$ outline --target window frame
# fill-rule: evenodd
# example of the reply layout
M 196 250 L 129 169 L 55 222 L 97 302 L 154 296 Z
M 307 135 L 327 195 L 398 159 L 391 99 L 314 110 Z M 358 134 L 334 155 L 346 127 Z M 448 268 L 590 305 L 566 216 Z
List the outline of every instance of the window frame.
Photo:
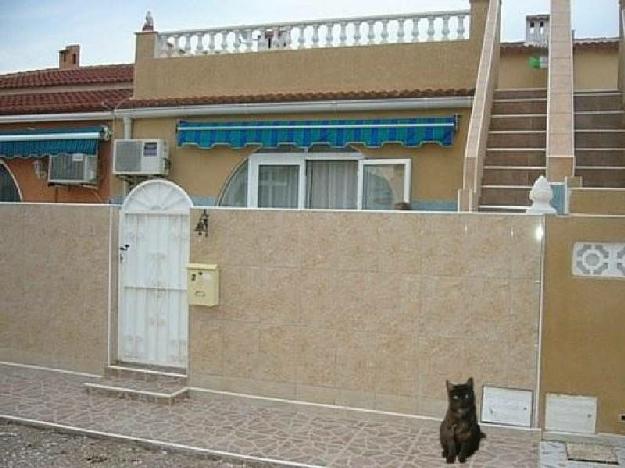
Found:
M 412 160 L 408 158 L 388 158 L 366 159 L 365 155 L 356 152 L 314 153 L 299 152 L 295 153 L 254 153 L 248 158 L 247 189 L 247 208 L 260 209 L 274 209 L 272 208 L 258 208 L 259 167 L 263 165 L 281 165 L 298 167 L 298 201 L 296 209 L 301 210 L 305 209 L 307 183 L 306 178 L 306 162 L 312 160 L 320 161 L 325 160 L 358 161 L 357 176 L 357 203 L 356 210 L 363 210 L 363 202 L 364 170 L 366 165 L 404 165 L 404 185 L 403 202 L 410 203 L 412 171 Z
M 364 159 L 359 161 L 358 170 L 358 187 L 357 210 L 363 210 L 363 205 L 364 171 L 365 167 L 363 166 L 369 165 L 373 166 L 378 165 L 404 165 L 404 187 L 403 202 L 410 203 L 411 185 L 412 172 L 411 171 L 411 159 L 383 159 Z M 374 210 L 365 210 L 368 211 L 376 211 Z

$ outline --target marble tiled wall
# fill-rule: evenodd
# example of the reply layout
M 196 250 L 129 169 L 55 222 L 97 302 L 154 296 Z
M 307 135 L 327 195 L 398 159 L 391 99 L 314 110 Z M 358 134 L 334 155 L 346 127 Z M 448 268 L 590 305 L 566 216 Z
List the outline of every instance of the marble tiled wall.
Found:
M 101 372 L 107 360 L 107 333 L 109 266 L 109 217 L 116 217 L 115 208 L 103 206 L 79 206 L 35 204 L 0 204 L 0 275 L 2 283 L 0 290 L 0 360 L 89 372 Z
M 208 237 L 192 236 L 191 262 L 218 263 L 221 273 L 221 304 L 214 308 L 190 307 L 190 379 L 193 386 L 276 397 L 435 416 L 441 416 L 446 405 L 445 380 L 460 381 L 473 376 L 480 389 L 483 384 L 535 390 L 539 311 L 541 243 L 535 236 L 541 217 L 504 215 L 335 212 L 260 211 L 211 209 Z M 192 213 L 192 226 L 200 215 L 197 210 Z

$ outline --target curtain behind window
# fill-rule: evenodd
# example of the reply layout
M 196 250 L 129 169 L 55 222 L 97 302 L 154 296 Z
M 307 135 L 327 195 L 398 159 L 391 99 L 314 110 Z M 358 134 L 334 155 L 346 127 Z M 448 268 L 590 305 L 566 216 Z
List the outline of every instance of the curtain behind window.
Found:
M 263 165 L 259 165 L 258 188 L 258 208 L 298 208 L 299 167 L 295 165 Z
M 317 209 L 357 209 L 357 183 L 358 161 L 343 161 L 325 160 L 313 161 L 309 160 L 306 164 L 307 184 L 307 194 L 306 207 Z
M 389 210 L 393 209 L 395 203 L 403 202 L 404 184 L 404 173 L 405 169 L 403 164 L 386 164 L 384 165 L 365 165 L 363 177 L 363 209 L 382 210 Z
M 227 183 L 226 187 L 218 203 L 220 206 L 243 207 L 247 207 L 247 190 L 248 168 L 248 162 L 246 161 L 238 168 Z

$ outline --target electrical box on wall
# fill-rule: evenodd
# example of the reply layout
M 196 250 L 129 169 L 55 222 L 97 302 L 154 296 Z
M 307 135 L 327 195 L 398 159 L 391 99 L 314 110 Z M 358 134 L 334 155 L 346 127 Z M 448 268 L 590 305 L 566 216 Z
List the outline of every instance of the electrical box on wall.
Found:
M 188 301 L 189 305 L 211 306 L 215 306 L 219 304 L 219 271 L 217 265 L 209 264 L 200 264 L 195 263 L 187 265 L 188 277 L 187 285 Z

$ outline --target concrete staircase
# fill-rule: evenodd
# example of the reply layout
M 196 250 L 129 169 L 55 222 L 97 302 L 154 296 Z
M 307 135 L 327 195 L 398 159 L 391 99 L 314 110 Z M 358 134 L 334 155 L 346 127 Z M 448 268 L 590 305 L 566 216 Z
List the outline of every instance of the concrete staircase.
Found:
M 575 174 L 582 177 L 583 187 L 620 188 L 625 188 L 625 113 L 621 105 L 620 91 L 613 91 L 581 92 L 575 93 L 575 137 L 576 167 Z
M 105 367 L 104 377 L 101 381 L 84 383 L 85 390 L 91 395 L 96 395 L 117 398 L 137 400 L 161 404 L 171 405 L 189 397 L 189 391 L 187 385 L 187 375 L 177 372 L 173 372 L 169 369 L 135 367 L 125 363 Z
M 479 206 L 479 211 L 500 212 L 523 212 L 530 206 L 529 193 L 535 180 L 546 172 L 546 133 L 547 89 L 521 89 L 519 90 L 496 90 L 494 99 L 482 181 L 482 189 Z

